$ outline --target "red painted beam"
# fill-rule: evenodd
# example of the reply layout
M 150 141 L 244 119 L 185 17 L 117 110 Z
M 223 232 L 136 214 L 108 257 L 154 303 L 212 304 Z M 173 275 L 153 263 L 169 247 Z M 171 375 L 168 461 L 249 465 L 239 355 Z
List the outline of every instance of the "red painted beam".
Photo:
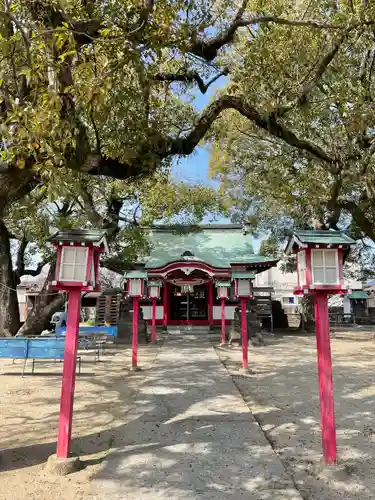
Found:
M 69 292 L 67 325 L 63 369 L 62 384 L 59 421 L 58 430 L 57 449 L 56 454 L 60 459 L 69 457 L 71 437 L 75 382 L 78 339 L 80 313 L 81 293 L 80 289 L 74 289 Z
M 320 399 L 321 431 L 324 460 L 326 464 L 335 464 L 337 459 L 336 431 L 333 390 L 332 369 L 329 328 L 328 305 L 328 297 L 326 293 L 322 292 L 315 294 L 315 316 L 316 334 L 317 350 Z

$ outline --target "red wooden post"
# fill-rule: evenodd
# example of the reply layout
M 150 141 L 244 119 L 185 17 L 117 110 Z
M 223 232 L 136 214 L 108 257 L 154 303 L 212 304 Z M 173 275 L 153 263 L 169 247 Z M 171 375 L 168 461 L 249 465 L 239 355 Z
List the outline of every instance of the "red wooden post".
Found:
M 221 325 L 222 335 L 222 339 L 221 343 L 224 344 L 225 344 L 226 340 L 225 335 L 226 331 L 225 322 L 225 300 L 223 297 L 221 300 Z
M 213 284 L 212 279 L 208 284 L 208 315 L 209 325 L 212 325 L 213 321 Z
M 166 281 L 164 281 L 163 298 L 163 325 L 165 330 L 167 327 L 168 311 L 167 307 L 168 297 L 168 282 Z
M 248 369 L 248 349 L 247 326 L 247 316 L 246 307 L 247 299 L 245 298 L 241 298 L 241 316 L 242 338 L 242 347 L 243 367 L 244 369 Z
M 329 328 L 328 305 L 328 297 L 326 293 L 318 291 L 315 295 L 315 319 L 317 348 L 319 385 L 322 441 L 324 460 L 326 464 L 335 464 L 337 459 L 336 434 L 332 374 L 332 367 L 330 343 Z
M 156 342 L 156 298 L 152 298 L 152 342 Z
M 68 307 L 68 311 L 66 335 L 63 370 L 59 424 L 58 429 L 57 450 L 56 454 L 58 458 L 68 458 L 70 450 L 74 396 L 78 340 L 78 336 L 80 315 L 81 289 L 73 289 L 69 291 Z
M 133 300 L 133 326 L 132 347 L 132 368 L 137 368 L 137 356 L 138 336 L 138 312 L 139 304 L 138 299 L 136 296 Z

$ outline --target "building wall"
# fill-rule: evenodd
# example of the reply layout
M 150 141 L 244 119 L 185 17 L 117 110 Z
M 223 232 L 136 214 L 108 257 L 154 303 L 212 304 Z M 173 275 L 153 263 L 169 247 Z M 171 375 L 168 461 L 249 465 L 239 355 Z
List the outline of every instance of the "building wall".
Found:
M 299 301 L 299 297 L 295 297 L 293 293 L 294 288 L 298 285 L 297 273 L 285 273 L 280 270 L 280 265 L 277 266 L 262 273 L 257 274 L 254 285 L 257 287 L 272 287 L 274 291 L 272 296 L 273 300 L 280 301 L 284 310 L 288 314 L 294 314 Z
M 152 305 L 141 305 L 143 313 L 144 320 L 152 320 Z M 225 307 L 225 319 L 230 320 L 234 319 L 234 310 L 237 305 L 229 305 Z M 164 316 L 164 309 L 163 305 L 156 305 L 156 320 L 162 320 Z M 221 306 L 213 306 L 213 320 L 221 320 Z

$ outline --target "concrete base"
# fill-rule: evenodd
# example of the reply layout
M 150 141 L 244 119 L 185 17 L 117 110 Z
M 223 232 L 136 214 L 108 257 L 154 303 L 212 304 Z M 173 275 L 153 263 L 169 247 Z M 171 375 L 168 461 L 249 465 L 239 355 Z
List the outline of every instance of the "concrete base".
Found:
M 239 373 L 243 375 L 254 375 L 255 373 L 254 371 L 249 368 L 245 368 L 241 367 L 240 369 L 239 367 Z
M 323 458 L 320 463 L 315 465 L 313 468 L 313 475 L 321 479 L 328 479 L 341 482 L 343 481 L 347 481 L 350 475 L 350 465 L 344 463 L 334 464 L 329 465 L 325 464 Z
M 141 367 L 137 366 L 133 367 L 132 365 L 131 370 L 132 371 L 137 372 L 142 371 Z
M 227 345 L 226 343 L 220 343 L 220 346 L 223 347 Z
M 349 471 L 346 465 L 342 464 L 334 464 L 330 465 L 325 465 L 323 469 L 322 470 L 322 476 L 327 477 L 337 481 L 347 481 L 349 477 Z
M 73 456 L 66 458 L 59 458 L 54 454 L 48 458 L 46 466 L 46 471 L 54 475 L 63 476 L 76 472 L 82 468 L 82 464 L 80 461 L 79 457 Z

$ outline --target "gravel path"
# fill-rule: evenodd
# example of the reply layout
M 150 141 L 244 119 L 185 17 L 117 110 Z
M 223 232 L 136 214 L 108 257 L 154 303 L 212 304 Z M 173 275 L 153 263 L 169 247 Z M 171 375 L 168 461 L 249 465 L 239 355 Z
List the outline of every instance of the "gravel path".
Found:
M 255 348 L 250 346 L 249 365 L 256 373 L 250 377 L 241 377 L 238 373 L 242 353 L 239 348 L 217 347 L 216 352 L 231 374 L 233 379 L 287 470 L 292 475 L 299 490 L 305 500 L 354 500 L 375 499 L 375 340 L 371 340 L 374 333 L 353 332 L 333 333 L 332 347 L 338 452 L 342 473 L 334 474 L 321 468 L 321 444 L 316 352 L 315 338 L 311 336 L 279 336 L 266 338 L 266 346 Z
M 124 444 L 107 457 L 93 484 L 97 500 L 152 500 L 225 500 L 243 498 L 247 500 L 302 500 L 277 456 L 272 449 L 216 354 L 207 337 L 185 337 L 169 338 L 162 347 L 153 367 L 141 387 L 136 402 L 127 416 L 133 420 L 123 429 L 121 440 Z

